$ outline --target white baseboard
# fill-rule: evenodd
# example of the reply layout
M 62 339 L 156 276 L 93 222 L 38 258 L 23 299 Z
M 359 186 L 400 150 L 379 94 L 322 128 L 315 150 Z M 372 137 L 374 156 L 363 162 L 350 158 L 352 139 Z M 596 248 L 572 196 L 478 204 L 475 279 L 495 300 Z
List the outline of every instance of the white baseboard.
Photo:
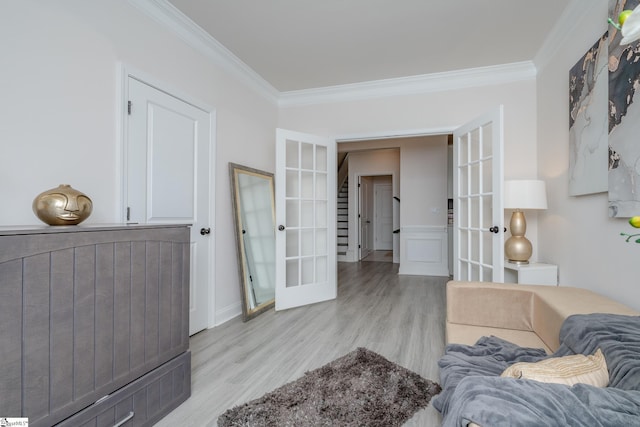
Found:
M 216 310 L 215 323 L 212 327 L 218 326 L 242 314 L 242 306 L 240 302 L 237 302 L 221 309 Z
M 448 235 L 446 226 L 410 226 L 401 228 L 400 237 L 400 261 L 399 274 L 414 275 L 437 276 L 449 276 L 448 261 Z

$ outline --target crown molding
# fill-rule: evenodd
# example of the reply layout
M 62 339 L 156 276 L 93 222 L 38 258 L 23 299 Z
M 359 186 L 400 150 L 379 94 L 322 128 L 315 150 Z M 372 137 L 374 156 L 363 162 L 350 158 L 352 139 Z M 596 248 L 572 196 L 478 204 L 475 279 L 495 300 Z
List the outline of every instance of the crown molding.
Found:
M 157 22 L 172 31 L 189 45 L 202 53 L 225 70 L 255 90 L 267 100 L 281 107 L 287 107 L 368 99 L 394 96 L 411 95 L 460 89 L 534 79 L 537 73 L 533 62 L 529 61 L 406 77 L 294 91 L 280 92 L 246 64 L 180 11 L 167 0 L 128 0 L 132 5 Z M 581 0 L 573 0 L 575 4 Z
M 157 22 L 172 31 L 189 45 L 202 53 L 233 76 L 238 78 L 269 101 L 276 104 L 278 99 L 279 92 L 252 69 L 174 6 L 166 0 L 128 0 L 132 5 Z
M 473 87 L 493 85 L 525 80 L 535 79 L 537 73 L 533 62 L 529 61 L 475 68 L 439 73 L 428 74 L 401 78 L 387 79 L 344 85 L 340 85 L 321 88 L 286 92 L 281 92 L 278 103 L 280 107 L 287 107 L 326 103 L 351 101 L 392 96 L 412 95 L 461 89 Z
M 585 17 L 593 13 L 596 7 L 600 7 L 601 0 L 572 0 L 562 13 L 533 60 L 536 67 L 539 70 L 543 69 L 555 56 L 560 48 L 581 23 Z M 607 26 L 606 15 L 603 18 L 603 27 Z

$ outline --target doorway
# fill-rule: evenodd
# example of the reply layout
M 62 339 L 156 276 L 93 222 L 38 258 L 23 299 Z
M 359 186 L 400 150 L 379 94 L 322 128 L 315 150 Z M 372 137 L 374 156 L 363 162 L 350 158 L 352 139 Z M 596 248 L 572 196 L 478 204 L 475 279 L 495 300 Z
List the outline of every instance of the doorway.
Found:
M 393 225 L 394 221 L 393 202 L 393 175 L 368 175 L 359 177 L 358 194 L 359 207 L 358 211 L 359 227 L 359 247 L 360 251 L 359 260 L 370 259 L 388 259 L 393 260 Z
M 386 250 L 389 241 L 379 235 L 370 237 L 371 246 L 367 246 L 367 241 L 359 236 L 365 235 L 366 223 L 361 224 L 358 210 L 360 205 L 358 183 L 359 177 L 391 177 L 391 188 L 384 186 L 388 181 L 378 188 L 376 193 L 391 192 L 390 197 L 377 198 L 391 201 L 392 221 L 386 223 L 392 234 L 382 231 L 382 236 L 391 236 L 392 257 L 394 263 L 411 267 L 409 274 L 435 274 L 435 261 L 431 257 L 433 251 L 427 253 L 431 258 L 425 259 L 421 247 L 432 243 L 434 231 L 438 234 L 437 248 L 444 248 L 444 256 L 439 249 L 438 255 L 446 267 L 447 259 L 446 249 L 447 197 L 447 133 L 428 134 L 394 137 L 343 141 L 338 144 L 338 153 L 348 153 L 347 160 L 349 182 L 348 225 L 349 234 L 348 249 L 343 251 L 347 255 L 340 261 L 355 262 L 362 260 L 360 249 L 371 250 Z M 383 222 L 385 205 L 376 205 L 371 216 L 371 230 L 376 230 L 373 226 L 375 210 L 378 210 L 379 223 Z M 371 192 L 371 204 L 375 198 Z M 378 227 L 379 232 L 385 227 Z

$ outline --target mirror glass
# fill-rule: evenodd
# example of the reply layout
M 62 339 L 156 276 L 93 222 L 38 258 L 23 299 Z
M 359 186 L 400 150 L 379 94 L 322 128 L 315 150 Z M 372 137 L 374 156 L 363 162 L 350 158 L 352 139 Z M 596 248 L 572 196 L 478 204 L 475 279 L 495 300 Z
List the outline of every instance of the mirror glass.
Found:
M 275 299 L 275 221 L 274 178 L 273 174 L 233 163 L 229 163 L 236 231 L 237 251 L 243 309 L 243 320 L 246 321 L 266 310 L 273 307 Z

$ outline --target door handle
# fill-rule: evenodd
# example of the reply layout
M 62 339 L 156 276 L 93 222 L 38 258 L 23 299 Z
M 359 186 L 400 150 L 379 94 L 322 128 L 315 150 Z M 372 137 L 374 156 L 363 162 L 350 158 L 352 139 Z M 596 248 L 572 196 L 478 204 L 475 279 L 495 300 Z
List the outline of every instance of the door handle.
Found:
M 283 231 L 285 230 L 285 226 L 283 225 L 279 225 L 278 228 L 279 231 Z
M 200 233 L 200 234 L 204 236 L 205 235 L 206 235 L 210 234 L 211 230 L 210 228 L 201 228 Z
M 496 226 L 494 226 L 490 228 L 489 231 L 497 234 L 499 232 L 499 228 Z M 506 226 L 505 228 L 504 226 L 504 232 L 508 231 L 507 230 Z

